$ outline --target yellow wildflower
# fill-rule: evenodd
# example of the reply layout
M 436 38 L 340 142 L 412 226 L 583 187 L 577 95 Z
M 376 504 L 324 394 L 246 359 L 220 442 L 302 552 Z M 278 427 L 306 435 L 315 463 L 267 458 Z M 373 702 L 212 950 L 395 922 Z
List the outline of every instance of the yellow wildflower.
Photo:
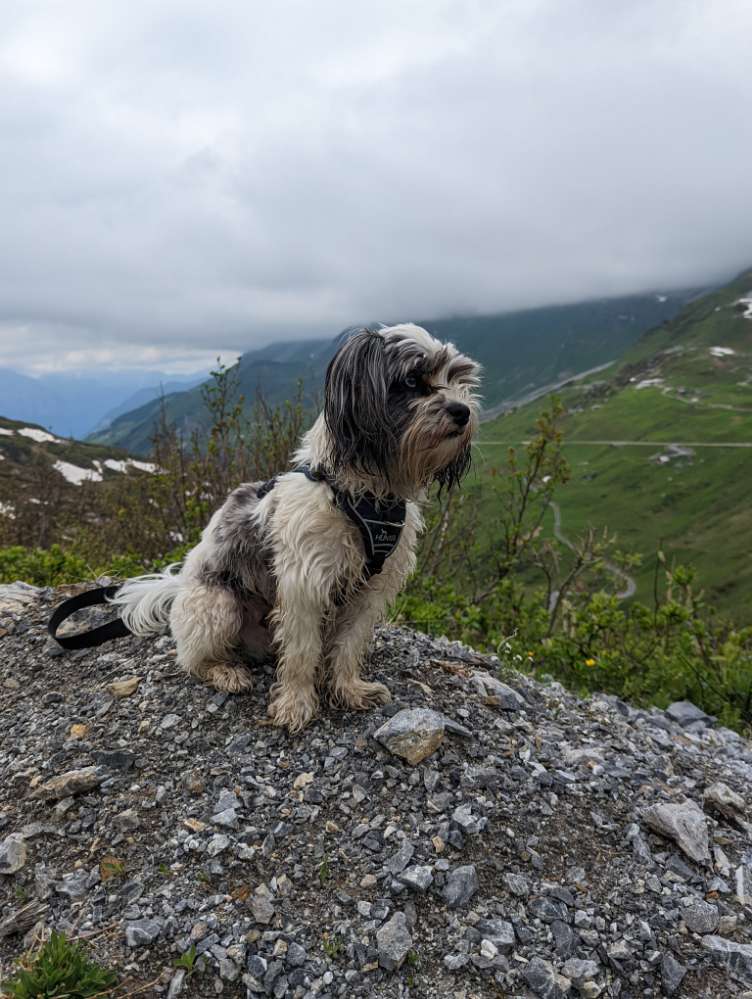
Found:
M 596 660 L 592 658 L 589 658 L 585 660 L 585 665 L 588 667 L 594 667 L 596 664 Z

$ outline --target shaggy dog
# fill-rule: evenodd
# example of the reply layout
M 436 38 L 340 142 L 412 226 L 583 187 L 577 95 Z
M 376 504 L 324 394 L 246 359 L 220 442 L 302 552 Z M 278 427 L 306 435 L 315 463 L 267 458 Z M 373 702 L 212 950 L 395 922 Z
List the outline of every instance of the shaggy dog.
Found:
M 275 652 L 278 667 L 268 710 L 273 723 L 298 732 L 317 714 L 320 688 L 327 687 L 332 702 L 350 709 L 362 709 L 391 700 L 387 687 L 361 678 L 361 666 L 374 628 L 414 567 L 416 541 L 423 524 L 419 507 L 432 481 L 451 487 L 469 470 L 471 438 L 477 425 L 479 369 L 475 362 L 414 324 L 361 331 L 347 339 L 330 362 L 326 375 L 324 407 L 294 457 L 294 468 L 271 482 L 239 485 L 213 517 L 181 567 L 126 582 L 113 598 L 127 627 L 139 636 L 164 630 L 168 623 L 177 644 L 178 660 L 191 675 L 223 691 L 243 691 L 252 687 L 251 663 Z

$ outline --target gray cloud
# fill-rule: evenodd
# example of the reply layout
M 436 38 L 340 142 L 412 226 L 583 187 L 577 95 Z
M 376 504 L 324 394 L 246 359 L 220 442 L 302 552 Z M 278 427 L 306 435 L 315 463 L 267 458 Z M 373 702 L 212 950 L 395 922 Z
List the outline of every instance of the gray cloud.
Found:
M 194 368 L 219 351 L 230 354 L 278 337 L 330 333 L 358 319 L 494 310 L 721 279 L 752 261 L 752 77 L 748 67 L 752 10 L 746 0 L 636 2 L 620 5 L 591 0 L 519 0 L 346 2 L 285 0 L 269 5 L 191 0 L 133 1 L 126 7 L 87 0 L 62 5 L 6 0 L 0 48 L 0 220 L 0 363 L 42 367 L 56 351 L 61 365 L 147 363 Z

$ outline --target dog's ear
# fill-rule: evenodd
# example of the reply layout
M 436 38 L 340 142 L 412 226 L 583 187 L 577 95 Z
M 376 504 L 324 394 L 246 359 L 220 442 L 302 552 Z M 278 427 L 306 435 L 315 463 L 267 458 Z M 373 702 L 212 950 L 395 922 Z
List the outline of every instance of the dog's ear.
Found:
M 455 458 L 451 463 L 438 471 L 433 479 L 439 484 L 439 492 L 445 488 L 450 489 L 454 486 L 459 484 L 462 479 L 469 472 L 471 465 L 471 448 L 469 443 Z
M 325 384 L 324 417 L 330 440 L 330 460 L 334 470 L 348 470 L 363 473 L 388 481 L 391 467 L 397 452 L 397 437 L 388 404 L 389 391 L 384 338 L 376 332 L 364 329 L 346 341 L 331 361 L 327 370 Z

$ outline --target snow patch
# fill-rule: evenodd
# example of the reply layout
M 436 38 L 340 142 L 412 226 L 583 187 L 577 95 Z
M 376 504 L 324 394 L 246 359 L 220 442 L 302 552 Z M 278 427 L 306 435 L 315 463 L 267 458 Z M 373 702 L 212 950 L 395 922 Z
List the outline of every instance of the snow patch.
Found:
M 9 519 L 15 519 L 15 511 L 14 507 L 10 504 L 5 504 L 0 501 L 0 515 L 8 518 Z
M 102 475 L 98 470 L 87 468 L 82 468 L 71 463 L 59 460 L 54 463 L 53 467 L 57 471 L 70 483 L 76 485 L 80 485 L 85 481 L 102 481 Z
M 664 379 L 661 377 L 655 377 L 642 380 L 636 384 L 635 388 L 639 390 L 646 388 L 662 387 L 664 384 Z
M 23 428 L 18 430 L 18 434 L 29 438 L 39 443 L 47 442 L 56 443 L 62 443 L 62 441 L 51 434 L 42 430 L 35 428 Z
M 0 435 L 5 436 L 12 436 L 14 435 L 14 431 L 3 428 L 0 428 Z
M 710 353 L 713 357 L 720 358 L 728 356 L 732 356 L 736 353 L 733 349 L 726 347 L 718 346 L 714 346 L 709 349 Z
M 659 303 L 663 303 L 667 301 L 668 300 L 668 296 L 664 295 L 656 295 L 656 298 Z
M 737 300 L 735 304 L 745 306 L 745 310 L 741 317 L 748 319 L 752 319 L 752 294 L 750 294 Z
M 113 471 L 125 473 L 129 467 L 135 468 L 147 472 L 152 473 L 156 471 L 156 466 L 152 463 L 131 459 L 120 460 L 111 458 L 104 461 L 104 466 Z

